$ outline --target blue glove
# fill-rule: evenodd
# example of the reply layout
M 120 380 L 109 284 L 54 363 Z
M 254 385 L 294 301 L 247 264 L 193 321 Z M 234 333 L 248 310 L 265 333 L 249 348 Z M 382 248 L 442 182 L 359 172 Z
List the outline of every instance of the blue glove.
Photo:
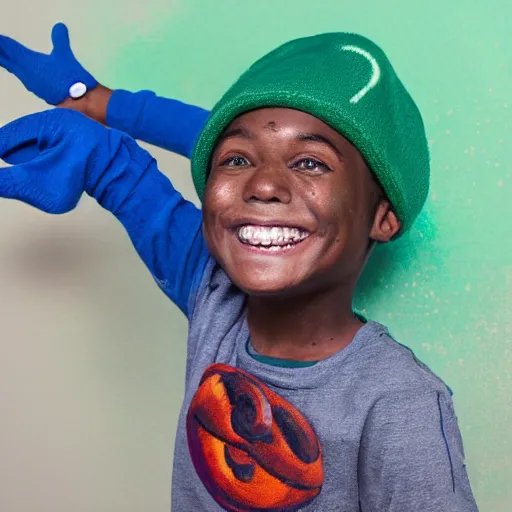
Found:
M 53 109 L 48 111 L 29 115 L 0 127 L 0 158 L 13 166 L 0 169 L 0 197 L 19 200 L 51 214 L 62 214 L 70 211 L 76 206 L 84 192 L 95 198 L 101 206 L 113 213 L 124 226 L 140 256 L 164 292 L 186 315 L 194 283 L 199 283 L 209 255 L 202 233 L 202 212 L 174 189 L 168 178 L 158 170 L 155 160 L 130 137 L 122 132 L 107 128 L 78 112 L 67 109 Z
M 116 173 L 124 173 L 136 159 L 146 166 L 152 161 L 151 156 L 141 148 L 128 136 L 116 130 L 109 130 L 78 112 L 66 109 L 57 109 L 29 115 L 14 121 L 0 128 L 0 158 L 13 166 L 0 171 L 0 197 L 15 199 L 22 201 L 48 213 L 59 214 L 68 212 L 74 208 L 84 192 L 100 200 L 103 186 L 115 178 Z M 104 181 L 108 169 L 108 179 Z M 109 209 L 114 205 L 105 205 Z
M 97 86 L 97 82 L 82 66 L 74 56 L 70 46 L 68 30 L 64 24 L 58 23 L 53 27 L 52 34 L 53 51 L 48 55 L 36 52 L 27 48 L 18 42 L 6 36 L 0 35 L 0 65 L 17 77 L 27 89 L 51 105 L 58 105 L 69 97 L 79 98 L 87 92 Z

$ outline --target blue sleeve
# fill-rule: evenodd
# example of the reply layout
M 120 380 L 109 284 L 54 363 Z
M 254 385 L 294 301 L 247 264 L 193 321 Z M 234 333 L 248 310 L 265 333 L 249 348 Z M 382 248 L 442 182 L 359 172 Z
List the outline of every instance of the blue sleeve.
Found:
M 202 212 L 192 203 L 184 199 L 182 195 L 174 189 L 169 179 L 158 170 L 155 160 L 144 156 L 145 152 L 131 152 L 127 145 L 117 151 L 115 169 L 110 169 L 101 176 L 88 191 L 102 206 L 113 213 L 123 225 L 141 258 L 162 290 L 181 310 L 187 317 L 190 296 L 200 280 L 209 256 L 209 252 L 202 234 Z
M 358 482 L 361 512 L 395 512 L 412 511 L 433 512 L 442 511 L 465 512 L 478 512 L 466 471 L 462 441 L 451 399 L 447 395 L 427 389 L 396 391 L 378 400 L 374 405 L 367 419 L 360 445 Z
M 150 91 L 142 91 L 134 93 L 123 90 L 115 90 L 109 101 L 106 121 L 108 126 L 124 132 L 132 137 L 184 156 L 190 158 L 195 142 L 203 127 L 209 114 L 209 111 L 196 106 L 186 104 L 176 100 L 159 97 Z
M 85 191 L 123 224 L 140 256 L 162 289 L 188 317 L 188 305 L 193 284 L 198 282 L 204 270 L 209 253 L 202 235 L 202 213 L 194 204 L 186 200 L 176 191 L 167 177 L 159 171 L 155 159 L 137 144 L 134 139 L 122 131 L 109 129 L 78 112 L 67 109 L 53 109 L 23 117 L 0 128 L 0 157 L 11 165 L 0 172 L 0 197 L 22 201 L 48 213 L 61 214 L 73 210 Z

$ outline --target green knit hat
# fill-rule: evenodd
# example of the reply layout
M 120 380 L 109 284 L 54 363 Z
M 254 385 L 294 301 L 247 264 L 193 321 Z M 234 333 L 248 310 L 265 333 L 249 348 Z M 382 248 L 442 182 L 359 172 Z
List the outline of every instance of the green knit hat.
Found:
M 348 33 L 328 33 L 290 41 L 272 51 L 252 65 L 227 92 L 213 109 L 196 143 L 192 158 L 192 176 L 198 196 L 202 201 L 212 154 L 218 138 L 234 119 L 245 112 L 264 107 L 280 107 L 296 109 L 311 114 L 326 123 L 345 137 L 355 146 L 364 158 L 388 197 L 402 225 L 400 236 L 409 228 L 425 203 L 429 187 L 429 150 L 421 114 L 391 65 L 384 52 L 374 43 L 360 35 Z

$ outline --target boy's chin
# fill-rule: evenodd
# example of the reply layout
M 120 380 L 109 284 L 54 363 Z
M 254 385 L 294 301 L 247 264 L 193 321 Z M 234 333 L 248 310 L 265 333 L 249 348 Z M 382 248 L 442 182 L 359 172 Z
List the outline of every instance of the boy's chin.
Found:
M 290 280 L 290 275 L 280 277 L 278 276 L 273 276 L 273 278 L 261 279 L 246 279 L 248 278 L 237 279 L 236 277 L 232 278 L 233 283 L 244 293 L 249 296 L 254 297 L 283 298 L 294 295 L 300 288 L 301 280 L 297 279 L 295 282 Z

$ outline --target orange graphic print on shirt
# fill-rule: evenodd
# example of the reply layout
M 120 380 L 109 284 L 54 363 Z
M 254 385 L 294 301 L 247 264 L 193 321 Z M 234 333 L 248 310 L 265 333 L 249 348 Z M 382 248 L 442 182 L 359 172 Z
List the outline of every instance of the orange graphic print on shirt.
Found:
M 320 492 L 324 479 L 321 447 L 314 431 L 302 414 L 289 403 L 247 372 L 222 364 L 214 364 L 207 368 L 189 408 L 187 418 L 187 431 L 189 451 L 196 471 L 207 490 L 221 507 L 230 512 L 259 511 L 290 512 L 295 511 L 313 501 Z

